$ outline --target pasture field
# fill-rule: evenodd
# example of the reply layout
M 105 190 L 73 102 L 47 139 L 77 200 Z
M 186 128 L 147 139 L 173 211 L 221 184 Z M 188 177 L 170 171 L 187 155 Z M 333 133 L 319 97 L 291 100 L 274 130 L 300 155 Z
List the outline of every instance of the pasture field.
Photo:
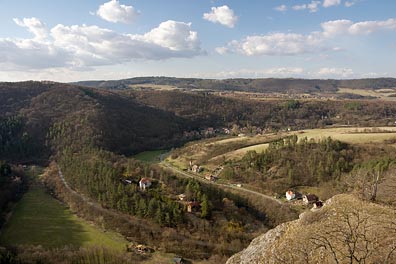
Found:
M 389 94 L 396 93 L 396 89 L 395 88 L 381 89 L 376 90 L 362 89 L 341 88 L 339 88 L 337 92 L 339 94 L 347 93 L 350 94 L 354 94 L 364 96 L 371 96 L 376 97 L 383 100 L 395 101 L 396 99 L 395 97 L 388 96 L 391 95 Z
M 69 245 L 77 247 L 102 246 L 118 251 L 125 250 L 125 246 L 128 242 L 120 235 L 116 233 L 102 230 L 95 226 L 79 218 L 73 214 L 61 203 L 45 192 L 44 188 L 38 184 L 33 184 L 28 191 L 17 204 L 13 212 L 11 217 L 3 229 L 0 238 L 1 244 L 14 246 L 19 245 L 41 245 L 45 248 L 54 248 L 63 247 Z
M 133 156 L 136 159 L 145 162 L 153 163 L 161 161 L 160 160 L 160 155 L 165 153 L 168 151 L 166 150 L 155 150 L 153 151 L 147 151 L 139 153 Z
M 212 170 L 222 163 L 224 156 L 231 152 L 261 144 L 264 144 L 277 138 L 281 137 L 281 134 L 270 134 L 268 135 L 248 136 L 225 138 L 224 137 L 218 138 L 205 139 L 200 141 L 195 141 L 187 144 L 182 148 L 178 150 L 178 154 L 176 158 L 171 158 L 176 155 L 171 155 L 165 160 L 180 169 L 187 169 L 190 159 L 195 164 L 204 164 L 206 169 Z
M 294 134 L 301 138 L 305 137 L 316 140 L 328 137 L 352 144 L 357 144 L 380 143 L 390 139 L 396 139 L 396 127 L 374 127 L 376 128 L 364 127 L 359 128 L 351 127 L 343 127 L 339 128 L 311 129 L 306 130 L 287 132 L 249 137 L 237 137 L 207 142 L 205 140 L 196 142 L 181 149 L 177 159 L 168 158 L 168 161 L 182 168 L 186 167 L 190 159 L 199 161 L 203 165 L 211 169 L 219 165 L 222 161 L 230 159 L 239 159 L 249 151 L 253 151 L 260 152 L 264 150 L 269 146 L 268 142 L 278 138 Z
M 344 127 L 346 128 L 337 128 L 315 129 L 304 130 L 291 132 L 284 135 L 297 135 L 299 139 L 305 137 L 308 139 L 313 139 L 318 140 L 322 138 L 330 137 L 347 143 L 354 144 L 380 143 L 386 140 L 392 139 L 396 139 L 396 127 L 361 128 Z M 264 144 L 260 144 L 240 149 L 224 154 L 226 159 L 236 159 L 243 156 L 246 152 L 251 151 L 261 152 L 267 148 L 269 144 L 268 143 Z
M 147 88 L 157 90 L 159 90 L 168 91 L 181 89 L 176 86 L 169 85 L 165 85 L 149 84 L 133 84 L 128 86 L 133 89 L 140 88 Z

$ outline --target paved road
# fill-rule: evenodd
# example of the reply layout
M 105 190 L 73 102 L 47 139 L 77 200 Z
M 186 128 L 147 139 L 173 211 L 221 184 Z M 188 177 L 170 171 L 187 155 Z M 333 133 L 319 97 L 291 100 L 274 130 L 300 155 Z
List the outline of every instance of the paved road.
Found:
M 281 201 L 270 196 L 242 187 L 238 187 L 230 184 L 223 184 L 214 182 L 210 182 L 207 180 L 195 174 L 180 170 L 180 169 L 176 168 L 167 162 L 164 161 L 159 164 L 160 165 L 184 177 L 191 178 L 195 179 L 201 182 L 208 184 L 208 183 L 222 187 L 239 191 L 247 193 L 252 194 L 260 198 L 268 199 L 277 202 L 278 204 L 282 204 L 282 202 Z

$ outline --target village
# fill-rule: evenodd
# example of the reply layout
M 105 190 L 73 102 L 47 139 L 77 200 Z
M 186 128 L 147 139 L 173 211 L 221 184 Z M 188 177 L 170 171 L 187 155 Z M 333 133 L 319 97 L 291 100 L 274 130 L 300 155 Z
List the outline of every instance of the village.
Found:
M 274 198 L 281 201 L 285 199 L 287 203 L 288 201 L 296 205 L 301 205 L 312 210 L 317 210 L 321 208 L 324 203 L 320 200 L 318 196 L 310 193 L 304 194 L 300 192 L 289 189 L 285 193 L 285 197 L 276 197 Z M 215 183 L 220 179 L 219 175 L 223 168 L 221 166 L 210 172 L 203 173 L 204 169 L 203 167 L 190 161 L 189 163 L 188 172 L 195 175 L 200 178 L 205 180 L 209 183 Z M 184 192 L 173 197 L 174 200 L 179 202 L 187 213 L 200 213 L 201 203 L 192 199 L 187 195 Z M 142 177 L 138 183 L 139 190 L 143 192 L 147 191 L 153 184 L 154 180 L 147 177 Z M 133 184 L 133 180 L 123 179 L 124 184 Z M 233 186 L 240 188 L 242 188 L 242 184 L 238 183 L 234 183 Z

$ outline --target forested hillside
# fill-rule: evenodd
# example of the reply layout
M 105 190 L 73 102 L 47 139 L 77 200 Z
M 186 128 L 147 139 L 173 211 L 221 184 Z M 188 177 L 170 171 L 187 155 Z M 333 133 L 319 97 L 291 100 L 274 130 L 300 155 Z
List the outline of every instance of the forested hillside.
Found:
M 178 116 L 189 119 L 194 122 L 195 127 L 226 126 L 231 126 L 234 124 L 241 126 L 259 126 L 263 128 L 285 129 L 289 127 L 296 129 L 323 127 L 327 125 L 348 125 L 371 126 L 379 126 L 394 125 L 396 114 L 396 106 L 393 102 L 362 100 L 323 100 L 319 101 L 315 100 L 274 100 L 262 101 L 235 99 L 221 97 L 204 93 L 196 94 L 173 91 L 124 91 L 123 93 L 147 105 L 167 111 L 171 112 Z
M 103 207 L 118 212 L 101 224 L 119 231 L 138 242 L 158 247 L 170 252 L 174 252 L 194 258 L 207 258 L 213 255 L 229 255 L 240 250 L 257 234 L 258 230 L 265 230 L 266 216 L 258 211 L 247 201 L 238 196 L 189 180 L 182 180 L 163 171 L 122 156 L 153 148 L 167 148 L 183 142 L 182 132 L 190 127 L 191 121 L 173 113 L 153 108 L 140 103 L 133 98 L 125 95 L 106 91 L 60 84 L 53 84 L 41 92 L 33 93 L 23 106 L 15 105 L 11 107 L 12 113 L 5 118 L 2 138 L 10 148 L 4 148 L 4 154 L 10 161 L 23 162 L 30 158 L 29 162 L 36 162 L 40 159 L 53 160 L 58 163 L 69 185 L 75 190 Z M 67 201 L 70 196 L 53 181 L 59 176 L 53 175 L 44 179 L 54 194 Z M 31 137 L 42 149 L 32 151 L 16 152 L 12 159 L 9 151 L 17 146 L 29 146 Z M 189 200 L 199 204 L 194 214 L 186 214 L 187 203 L 181 203 L 177 198 L 180 193 L 186 193 Z M 143 177 L 150 177 L 154 185 L 147 191 L 143 191 L 138 188 L 138 182 Z M 12 90 L 19 84 L 10 84 L 11 87 L 4 88 L 3 93 L 8 93 L 5 103 L 13 96 Z M 76 211 L 89 217 L 102 213 L 93 208 L 86 211 Z M 135 222 L 124 225 L 120 223 L 127 215 Z M 148 224 L 144 231 L 136 232 L 142 221 Z M 76 204 L 76 208 L 85 208 L 84 200 Z M 167 228 L 167 233 L 155 232 L 161 228 Z M 9 133 L 13 128 L 17 133 Z M 228 206 L 223 205 L 228 201 Z M 240 217 L 241 211 L 244 217 Z
M 294 189 L 301 186 L 321 187 L 323 196 L 330 197 L 336 192 L 346 192 L 348 188 L 358 190 L 370 199 L 371 186 L 374 182 L 369 175 L 376 174 L 383 174 L 396 163 L 396 151 L 391 145 L 383 144 L 376 146 L 352 145 L 329 138 L 318 140 L 303 138 L 299 139 L 294 135 L 270 143 L 268 148 L 261 152 L 249 151 L 238 161 L 227 161 L 221 177 L 236 181 L 250 184 L 274 193 L 282 193 L 289 188 Z M 357 177 L 352 181 L 350 175 Z M 334 186 L 338 190 L 332 190 Z M 360 176 L 355 175 L 358 171 Z
M 89 208 L 84 199 L 77 199 L 65 189 L 60 181 L 56 167 L 44 178 L 48 188 L 61 199 L 71 204 L 77 213 L 111 229 L 115 229 L 136 241 L 193 258 L 224 257 L 239 251 L 257 234 L 276 224 L 292 219 L 296 216 L 296 212 L 285 206 L 274 220 L 274 215 L 265 214 L 271 210 L 262 210 L 250 200 L 204 183 L 176 177 L 160 168 L 138 162 L 129 156 L 140 151 L 155 149 L 169 149 L 187 141 L 186 132 L 196 131 L 199 138 L 207 136 L 202 130 L 240 127 L 254 133 L 255 129 L 274 131 L 335 125 L 393 125 L 396 114 L 396 106 L 391 103 L 375 101 L 306 101 L 292 100 L 252 101 L 237 99 L 228 99 L 205 93 L 194 93 L 171 91 L 151 91 L 109 90 L 54 83 L 26 82 L 22 83 L 4 83 L 0 85 L 0 142 L 0 159 L 17 163 L 47 163 L 55 160 L 73 190 L 106 209 L 106 213 L 96 207 Z M 260 174 L 260 180 L 271 180 L 275 189 L 283 190 L 285 185 L 316 184 L 336 178 L 342 173 L 351 171 L 359 152 L 347 145 L 334 141 L 296 143 L 290 138 L 288 144 L 271 148 L 268 153 L 247 156 L 243 159 L 247 166 L 240 164 L 235 174 L 226 176 L 250 183 Z M 152 187 L 147 190 L 138 189 L 138 183 L 143 176 L 152 179 Z M 273 167 L 287 168 L 271 176 L 267 171 Z M 307 178 L 303 174 L 303 166 L 312 169 Z M 183 193 L 187 200 L 183 202 L 178 197 Z M 240 179 L 238 173 L 247 174 Z M 302 163 L 301 156 L 307 157 Z
M 26 158 L 33 153 L 35 158 L 46 159 L 51 153 L 48 143 L 50 128 L 56 124 L 61 127 L 63 123 L 73 124 L 64 133 L 77 133 L 73 140 L 79 140 L 81 133 L 92 133 L 91 142 L 103 148 L 118 153 L 127 155 L 148 149 L 172 147 L 186 141 L 181 136 L 184 131 L 198 130 L 213 127 L 217 128 L 237 126 L 244 127 L 256 126 L 275 130 L 291 128 L 295 129 L 321 127 L 328 125 L 348 125 L 375 126 L 395 124 L 396 106 L 393 102 L 367 101 L 311 101 L 283 100 L 261 101 L 229 99 L 203 93 L 196 94 L 173 91 L 120 91 L 116 92 L 56 83 L 25 82 L 21 83 L 0 83 L 0 117 L 3 148 L 12 148 L 16 154 L 8 155 L 10 159 L 17 156 Z
M 35 158 L 47 158 L 51 154 L 49 140 L 50 128 L 56 124 L 60 127 L 62 123 L 72 124 L 69 131 L 63 131 L 63 133 L 77 133 L 72 140 L 79 140 L 81 132 L 92 135 L 91 142 L 114 152 L 128 154 L 152 148 L 170 147 L 179 140 L 184 126 L 188 126 L 188 122 L 183 119 L 172 114 L 145 106 L 128 97 L 123 96 L 116 93 L 96 90 L 63 84 L 52 84 L 33 82 L 25 82 L 23 83 L 2 83 L 0 87 L 0 106 L 2 110 L 0 114 L 0 128 L 2 145 L 0 149 L 0 157 L 7 149 L 12 151 L 15 155 L 7 151 L 8 158 L 29 158 L 29 154 Z
M 187 89 L 201 89 L 221 91 L 245 91 L 254 92 L 305 93 L 315 93 L 319 92 L 324 93 L 335 92 L 340 87 L 345 87 L 358 89 L 372 89 L 391 88 L 396 87 L 396 79 L 390 78 L 365 79 L 347 80 L 333 80 L 311 79 L 276 79 L 272 78 L 264 79 L 229 79 L 221 80 L 205 79 L 183 78 L 155 77 L 140 77 L 128 79 L 109 81 L 84 81 L 75 83 L 81 85 L 107 89 L 127 89 L 131 85 L 144 85 L 148 84 L 159 85 L 169 85 Z

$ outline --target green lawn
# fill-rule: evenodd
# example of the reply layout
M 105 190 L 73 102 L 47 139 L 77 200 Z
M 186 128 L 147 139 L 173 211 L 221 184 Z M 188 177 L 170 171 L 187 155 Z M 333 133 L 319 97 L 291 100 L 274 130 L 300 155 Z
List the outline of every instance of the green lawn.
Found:
M 159 162 L 159 156 L 167 152 L 166 150 L 156 150 L 152 151 L 148 151 L 142 152 L 134 156 L 135 159 L 142 161 L 151 163 L 155 162 Z
M 0 237 L 1 244 L 10 245 L 41 245 L 46 248 L 51 248 L 62 247 L 69 245 L 80 247 L 93 246 L 91 245 L 104 246 L 116 250 L 124 250 L 127 242 L 118 234 L 111 232 L 105 232 L 72 214 L 65 206 L 44 191 L 42 186 L 33 184 L 17 205 L 9 221 L 4 228 Z

